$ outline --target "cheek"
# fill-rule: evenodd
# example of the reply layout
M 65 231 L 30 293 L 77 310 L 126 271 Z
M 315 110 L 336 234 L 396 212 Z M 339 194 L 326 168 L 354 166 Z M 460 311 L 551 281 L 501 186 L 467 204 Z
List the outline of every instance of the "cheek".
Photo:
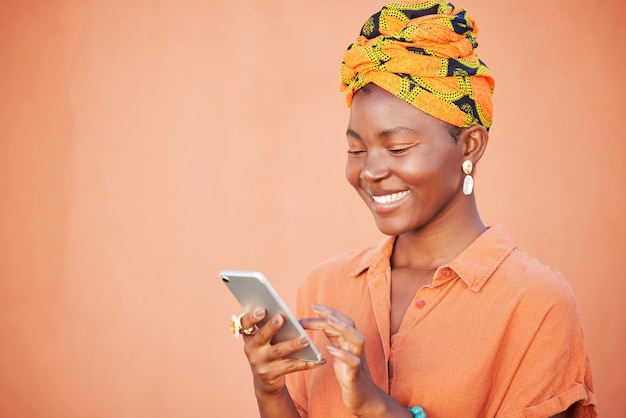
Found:
M 361 168 L 359 164 L 353 160 L 349 159 L 346 163 L 345 174 L 347 180 L 349 184 L 355 188 L 359 186 L 360 178 L 360 174 Z
M 413 185 L 422 185 L 431 181 L 436 175 L 437 167 L 432 161 L 428 161 L 411 159 L 412 160 L 407 160 L 396 166 L 395 171 L 406 183 Z
M 397 168 L 397 172 L 404 182 L 411 186 L 416 187 L 424 193 L 430 194 L 442 192 L 450 187 L 449 183 L 452 178 L 450 174 L 449 167 L 446 166 L 445 162 L 432 160 L 408 161 Z

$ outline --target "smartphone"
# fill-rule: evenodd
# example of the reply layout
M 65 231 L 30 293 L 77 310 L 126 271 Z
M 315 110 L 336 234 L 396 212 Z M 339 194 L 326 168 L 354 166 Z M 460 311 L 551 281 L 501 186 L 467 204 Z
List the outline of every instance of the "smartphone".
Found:
M 276 333 L 271 342 L 273 344 L 303 336 L 307 338 L 309 345 L 300 350 L 285 357 L 290 358 L 318 362 L 322 360 L 322 356 L 310 337 L 262 273 L 258 272 L 248 271 L 223 270 L 219 274 L 221 279 L 239 302 L 246 312 L 258 307 L 266 308 L 266 317 L 256 325 L 261 326 L 277 314 L 282 314 L 285 320 L 281 329 Z

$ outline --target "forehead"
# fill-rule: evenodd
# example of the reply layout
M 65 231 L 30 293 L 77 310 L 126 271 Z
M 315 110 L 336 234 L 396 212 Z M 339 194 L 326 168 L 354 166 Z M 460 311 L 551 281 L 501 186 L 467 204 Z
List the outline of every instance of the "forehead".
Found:
M 352 104 L 348 129 L 358 133 L 362 131 L 370 133 L 378 132 L 411 131 L 428 133 L 443 132 L 448 132 L 448 124 L 437 118 L 413 106 L 374 84 L 371 84 L 355 93 Z

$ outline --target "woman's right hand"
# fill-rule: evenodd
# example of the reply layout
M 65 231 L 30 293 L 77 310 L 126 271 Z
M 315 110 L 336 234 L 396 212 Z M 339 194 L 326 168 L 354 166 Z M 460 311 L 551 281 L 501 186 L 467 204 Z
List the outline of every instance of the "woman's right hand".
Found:
M 325 361 L 317 362 L 285 358 L 286 356 L 307 346 L 308 342 L 306 338 L 302 337 L 274 344 L 271 343 L 272 338 L 284 324 L 284 317 L 278 314 L 259 327 L 250 335 L 241 334 L 244 340 L 244 351 L 248 359 L 253 375 L 256 394 L 257 398 L 283 394 L 285 387 L 285 375 L 293 372 L 315 368 L 325 363 Z M 265 318 L 266 312 L 264 308 L 257 308 L 248 312 L 241 317 L 242 328 L 256 327 L 258 323 Z

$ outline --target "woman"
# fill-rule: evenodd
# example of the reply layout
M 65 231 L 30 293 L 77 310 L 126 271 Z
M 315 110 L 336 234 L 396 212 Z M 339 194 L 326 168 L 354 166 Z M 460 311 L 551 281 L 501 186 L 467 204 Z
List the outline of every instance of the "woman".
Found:
M 516 247 L 500 226 L 486 227 L 479 216 L 473 192 L 473 170 L 486 149 L 492 116 L 493 77 L 475 54 L 477 27 L 466 11 L 444 1 L 390 3 L 366 22 L 358 39 L 347 51 L 342 67 L 343 85 L 351 111 L 347 130 L 348 150 L 346 178 L 367 204 L 380 231 L 389 236 L 379 245 L 340 256 L 314 268 L 299 292 L 297 313 L 330 364 L 284 359 L 302 347 L 298 340 L 271 345 L 270 340 L 285 320 L 279 315 L 258 329 L 254 326 L 266 315 L 262 307 L 242 315 L 239 329 L 246 329 L 244 350 L 251 366 L 261 417 L 463 417 L 531 417 L 568 416 L 593 417 L 597 415 L 581 322 L 573 293 L 563 277 Z

